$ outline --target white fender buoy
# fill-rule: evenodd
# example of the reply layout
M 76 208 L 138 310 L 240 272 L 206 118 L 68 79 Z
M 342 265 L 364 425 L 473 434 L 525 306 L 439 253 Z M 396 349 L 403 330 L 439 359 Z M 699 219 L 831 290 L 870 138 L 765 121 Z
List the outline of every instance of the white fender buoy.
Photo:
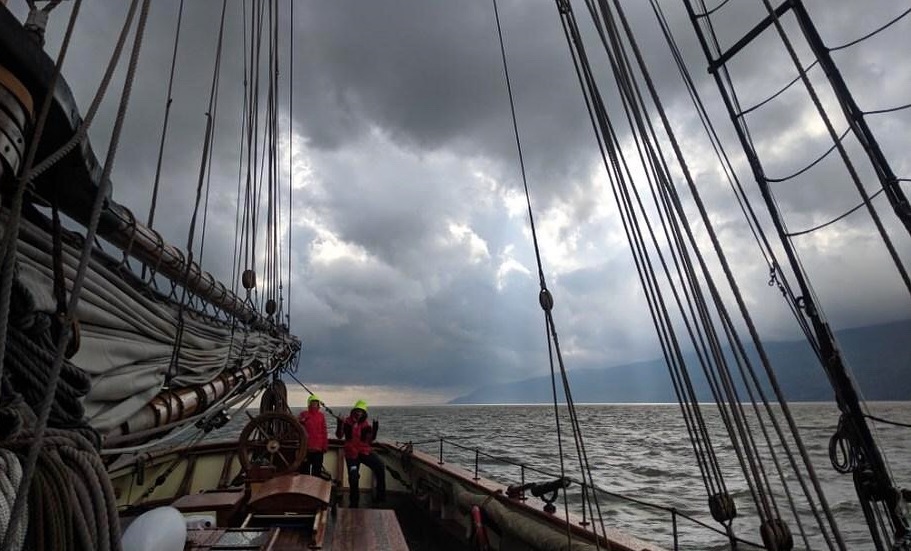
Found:
M 127 528 L 122 538 L 122 551 L 181 551 L 185 548 L 187 531 L 186 522 L 182 514 L 175 508 L 168 506 L 147 511 L 134 520 Z

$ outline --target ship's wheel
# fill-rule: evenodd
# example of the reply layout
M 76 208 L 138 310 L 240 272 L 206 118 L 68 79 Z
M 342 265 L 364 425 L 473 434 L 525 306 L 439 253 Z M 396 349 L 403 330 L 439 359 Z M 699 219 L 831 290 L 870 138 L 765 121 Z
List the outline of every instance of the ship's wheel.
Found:
M 274 475 L 296 472 L 306 456 L 307 432 L 293 416 L 285 413 L 270 412 L 262 414 L 250 420 L 241 433 L 239 440 L 239 459 L 244 470 L 248 472 L 252 469 L 272 468 Z

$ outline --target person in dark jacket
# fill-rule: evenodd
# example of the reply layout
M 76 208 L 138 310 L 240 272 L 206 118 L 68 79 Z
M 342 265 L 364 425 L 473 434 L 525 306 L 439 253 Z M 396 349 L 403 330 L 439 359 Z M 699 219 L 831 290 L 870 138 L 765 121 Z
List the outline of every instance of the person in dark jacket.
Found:
M 317 395 L 313 394 L 308 397 L 308 408 L 300 413 L 299 420 L 307 433 L 307 454 L 305 463 L 301 466 L 301 473 L 316 476 L 322 476 L 324 455 L 328 450 L 328 435 L 325 417 L 321 409 L 321 401 Z
M 381 502 L 385 500 L 385 467 L 382 461 L 372 449 L 372 443 L 376 437 L 379 426 L 378 421 L 368 422 L 367 403 L 358 399 L 348 417 L 337 421 L 336 438 L 345 438 L 344 450 L 350 489 L 349 505 L 353 508 L 359 507 L 359 470 L 362 463 L 369 467 L 373 473 L 376 484 L 376 495 L 375 502 Z

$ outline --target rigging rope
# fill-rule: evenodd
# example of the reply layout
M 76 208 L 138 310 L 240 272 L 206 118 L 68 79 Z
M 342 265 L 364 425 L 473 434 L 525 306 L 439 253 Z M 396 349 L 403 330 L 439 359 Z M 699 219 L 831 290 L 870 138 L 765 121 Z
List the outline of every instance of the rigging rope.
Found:
M 503 67 L 517 152 L 524 189 L 530 228 L 534 248 L 540 288 L 539 303 L 544 311 L 548 340 L 548 348 L 552 371 L 554 357 L 556 357 L 563 380 L 564 390 L 574 439 L 583 479 L 587 476 L 593 487 L 594 483 L 585 450 L 581 429 L 576 415 L 561 353 L 555 324 L 551 312 L 553 305 L 553 298 L 547 288 L 531 203 L 530 194 L 518 126 L 514 99 L 509 72 L 504 40 L 496 0 L 492 0 Z M 593 532 L 597 535 L 597 527 L 601 528 L 601 533 L 606 536 L 606 531 L 596 495 L 591 495 L 598 512 L 596 516 L 592 510 L 591 518 L 598 521 L 593 526 Z M 555 415 L 560 416 L 555 393 L 554 398 L 554 407 Z M 572 539 L 572 533 L 567 529 L 567 538 L 570 546 Z M 596 548 L 600 549 L 600 540 L 596 538 Z M 563 458 L 561 452 L 561 475 L 563 471 Z M 564 491 L 564 508 L 568 508 Z M 562 436 L 558 433 L 558 439 L 562 440 Z
M 701 13 L 697 14 L 697 18 L 702 18 L 709 17 L 718 11 L 726 5 L 731 0 L 724 0 L 713 8 L 707 10 Z
M 893 170 L 883 154 L 846 86 L 828 51 L 822 46 L 820 38 L 801 0 L 794 0 L 791 6 L 809 45 L 821 62 L 844 115 L 865 151 L 883 188 L 887 189 L 887 196 L 893 206 L 895 213 L 911 234 L 911 207 L 901 188 L 895 184 Z M 836 144 L 844 165 L 859 194 L 865 202 L 871 217 L 910 295 L 911 293 L 911 279 L 886 230 L 871 203 L 854 164 L 843 145 L 838 141 L 834 126 L 820 98 L 801 65 L 799 57 L 778 16 L 773 9 L 769 0 L 763 0 L 771 21 L 801 78 L 812 102 L 829 135 Z
M 22 468 L 18 458 L 13 452 L 0 447 L 0 534 L 6 534 L 11 524 L 12 509 L 16 494 L 22 478 Z M 13 550 L 22 550 L 29 524 L 28 519 L 29 513 L 27 505 L 21 513 L 24 519 L 18 526 L 15 532 L 10 534 L 11 546 Z
M 558 405 L 558 398 L 556 386 L 556 380 L 552 348 L 552 342 L 550 338 L 549 329 L 545 323 L 545 333 L 548 346 L 548 353 L 552 394 L 553 403 L 555 404 L 554 411 L 554 416 L 557 435 L 558 453 L 560 465 L 560 479 L 566 478 L 566 471 L 562 432 Z M 563 494 L 564 516 L 569 519 L 568 496 L 564 490 Z M 568 522 L 566 528 L 567 541 L 571 543 L 572 537 Z M 587 503 L 582 503 L 583 511 Z
M 858 111 L 853 99 L 847 91 L 836 67 L 832 64 L 827 52 L 816 52 L 822 62 L 829 62 L 826 71 L 838 96 L 843 112 L 863 145 L 882 185 L 899 218 L 911 233 L 911 219 L 908 202 L 897 183 L 890 167 L 861 116 L 853 117 L 852 112 Z M 844 411 L 861 407 L 852 382 L 849 378 L 839 392 L 855 394 L 847 404 L 844 399 L 840 400 L 840 405 L 851 426 L 853 444 L 861 446 L 867 463 L 871 467 L 880 491 L 895 492 L 891 474 L 865 422 L 862 411 Z M 911 279 L 875 211 L 868 196 L 842 145 L 837 144 L 845 165 L 866 205 L 897 268 L 910 294 L 911 292 Z M 890 509 L 889 518 L 893 532 L 882 531 L 886 541 L 893 541 L 905 545 L 911 545 L 911 527 L 905 511 L 887 504 Z M 801 0 L 794 0 L 793 8 L 811 48 L 815 45 L 811 37 L 821 42 Z M 780 38 L 796 67 L 800 70 L 800 62 L 793 46 L 768 0 L 763 0 Z M 834 129 L 812 85 L 801 70 L 802 78 L 809 94 L 829 133 L 834 139 Z M 862 503 L 869 523 L 870 515 L 867 510 L 876 508 L 875 504 L 862 498 Z M 871 525 L 871 531 L 877 540 L 878 535 Z M 894 501 L 897 497 L 893 495 L 886 499 Z M 855 482 L 860 492 L 860 484 Z
M 783 246 L 802 293 L 803 313 L 813 328 L 820 358 L 827 374 L 832 378 L 840 406 L 854 417 L 851 424 L 858 423 L 858 402 L 856 393 L 846 371 L 846 367 L 827 323 L 817 307 L 812 289 L 805 277 L 805 272 L 790 242 L 786 236 L 787 230 L 779 212 L 779 208 L 770 192 L 752 140 L 742 118 L 737 116 L 739 109 L 733 84 L 724 64 L 714 75 L 752 169 L 780 237 Z M 691 3 L 687 0 L 687 10 L 698 35 L 707 59 L 711 62 L 716 52 L 721 52 L 714 30 L 709 21 L 696 19 Z M 856 444 L 864 446 L 873 467 L 882 461 L 869 433 L 856 433 Z M 805 32 L 815 32 L 800 2 L 796 0 L 788 6 L 797 11 Z M 876 541 L 880 541 L 880 536 L 874 528 L 874 514 L 869 503 L 861 499 L 867 517 L 871 522 L 871 531 Z M 773 12 L 769 3 L 764 0 L 764 4 L 783 41 L 789 45 L 778 20 L 778 14 Z M 880 470 L 875 483 L 884 493 L 889 491 L 888 475 L 882 476 Z M 790 49 L 792 59 L 800 71 L 800 66 Z M 825 64 L 826 73 L 831 76 L 832 68 Z M 872 161 L 875 156 L 872 149 L 868 151 Z M 703 29 L 699 22 L 707 22 L 707 28 Z M 801 78 L 806 81 L 806 73 L 801 71 Z M 852 119 L 852 124 L 863 122 Z M 877 165 L 887 169 L 889 165 Z M 858 426 L 865 425 L 861 419 Z
M 911 424 L 899 422 L 868 414 L 866 414 L 865 417 L 878 422 L 900 427 L 911 428 Z
M 840 215 L 828 221 L 805 230 L 793 231 L 785 234 L 789 237 L 796 237 L 814 232 L 829 226 L 845 218 L 858 210 L 866 204 L 862 201 L 861 203 L 852 208 Z M 870 200 L 872 200 L 885 191 L 883 188 L 870 195 Z
M 744 437 L 746 442 L 751 442 L 751 446 L 755 446 L 755 443 L 753 443 L 753 439 L 750 433 L 748 426 L 746 426 L 740 427 L 742 421 L 743 415 L 744 414 L 740 413 L 734 416 L 734 421 L 740 428 L 738 428 L 739 431 L 743 431 Z M 765 480 L 765 474 L 763 474 L 763 470 L 760 463 L 757 467 L 750 467 L 754 469 L 757 468 L 760 470 L 755 474 Z M 730 394 L 730 384 L 725 375 L 722 379 L 726 388 L 729 388 L 725 391 Z M 733 328 L 730 325 L 728 321 L 725 327 L 725 333 L 732 333 Z M 587 103 L 591 99 L 598 99 L 594 96 L 594 92 L 588 97 L 586 99 Z M 711 283 L 711 279 L 709 279 L 710 288 L 713 292 L 713 293 L 717 298 L 717 293 L 715 292 Z M 587 81 L 591 81 L 591 77 L 588 75 L 580 76 L 580 79 L 584 77 Z M 574 43 L 579 42 L 577 41 L 575 35 L 570 42 Z M 605 135 L 611 135 L 607 133 L 611 132 L 609 125 L 605 127 L 608 129 Z M 617 8 L 618 12 L 621 13 L 621 19 L 622 17 L 622 11 L 618 5 Z M 741 360 L 742 359 L 738 358 L 738 365 L 741 365 L 741 370 L 743 367 L 741 364 Z M 563 10 L 566 11 L 569 6 L 562 5 Z M 739 400 L 732 399 L 732 403 L 739 403 Z M 646 283 L 646 290 L 650 289 L 650 284 Z M 602 109 L 598 105 L 594 105 L 596 109 Z M 752 463 L 752 459 L 748 455 L 747 459 Z M 580 51 L 579 57 L 582 59 L 583 55 Z M 747 374 L 743 372 L 743 376 L 746 378 Z M 605 13 L 607 11 L 603 9 L 603 2 L 602 5 L 602 9 Z M 589 102 L 588 104 L 590 109 L 592 106 Z M 765 481 L 764 485 L 766 486 L 769 484 Z M 627 207 L 626 212 L 631 212 Z M 646 225 L 648 225 L 648 222 L 646 218 Z M 659 333 L 661 333 L 661 330 L 659 326 Z M 755 375 L 750 375 L 750 377 L 755 377 Z M 612 65 L 614 62 L 613 57 L 612 59 Z M 766 493 L 766 490 L 763 490 L 763 493 Z M 649 120 L 646 117 L 645 120 Z M 743 358 L 745 360 L 745 354 Z M 783 437 L 781 441 L 784 441 Z M 618 76 L 618 81 L 620 80 Z M 751 327 L 751 332 L 753 331 Z M 713 349 L 715 346 L 713 344 Z M 768 436 L 766 438 L 768 441 Z M 723 371 L 721 374 L 723 375 Z M 660 259 L 660 252 L 659 257 Z M 758 382 L 757 387 L 758 389 Z M 749 372 L 752 373 L 752 371 Z M 768 403 L 767 406 L 768 409 Z M 790 496 L 789 499 L 790 502 Z M 793 510 L 793 504 L 792 507 Z M 603 36 L 602 39 L 603 41 Z M 600 112 L 599 115 L 600 117 Z M 665 123 L 666 125 L 666 120 Z M 764 398 L 763 399 L 765 402 Z M 777 461 L 776 464 L 777 466 Z
M 278 7 L 277 0 L 270 0 L 268 10 L 269 25 L 268 82 L 266 135 L 268 146 L 268 171 L 266 183 L 267 209 L 266 232 L 266 253 L 264 270 L 267 287 L 265 310 L 270 319 L 277 321 L 281 267 L 281 255 L 279 247 L 280 202 L 279 171 L 280 163 L 278 114 L 279 106 L 279 91 L 278 80 L 279 72 Z
M 150 0 L 144 0 L 141 8 L 133 46 L 121 97 L 101 178 L 86 230 L 86 237 L 79 264 L 73 282 L 71 294 L 67 309 L 68 314 L 57 342 L 55 357 L 50 369 L 47 395 L 40 407 L 34 439 L 29 449 L 22 482 L 19 488 L 12 514 L 14 525 L 21 520 L 19 515 L 24 506 L 44 439 L 64 361 L 64 351 L 69 341 L 72 316 L 78 304 L 82 287 L 101 213 L 110 183 L 110 177 L 129 100 L 149 10 Z M 129 9 L 128 21 L 132 20 L 138 0 L 134 0 Z M 1 547 L 7 551 L 11 543 L 11 537 L 8 533 Z M 118 532 L 120 526 L 112 524 Z M 15 533 L 15 526 L 9 533 Z M 117 538 L 119 547 L 119 533 Z
M 293 228 L 293 219 L 294 159 L 294 115 L 293 107 L 294 85 L 294 26 L 295 22 L 293 6 L 295 0 L 289 0 L 290 20 L 289 47 L 289 146 L 288 166 L 289 170 L 288 195 L 289 202 L 288 219 L 288 308 L 286 318 L 289 329 L 291 322 L 292 298 L 292 262 L 293 248 L 292 244 Z
M 839 146 L 850 132 L 850 128 L 844 131 L 837 139 L 835 143 L 825 152 L 807 165 L 795 172 L 787 176 L 775 178 L 766 176 L 766 181 L 772 183 L 779 183 L 796 178 L 810 170 L 823 160 Z M 867 203 L 863 202 L 862 205 Z
M 677 44 L 663 11 L 656 0 L 649 1 L 667 43 L 672 53 L 679 72 L 710 141 L 742 213 L 747 222 L 754 239 L 768 266 L 770 275 L 769 286 L 776 285 L 785 299 L 790 311 L 817 355 L 819 355 L 818 347 L 815 342 L 815 338 L 807 320 L 800 311 L 797 297 L 787 275 L 783 271 L 769 240 L 763 229 L 730 159 L 723 145 L 697 88 L 683 60 L 683 56 Z
M 296 377 L 294 373 L 290 371 L 285 372 L 295 381 L 307 392 L 312 395 L 316 393 L 309 388 L 302 381 Z M 325 410 L 331 415 L 336 418 L 340 418 L 340 416 L 335 414 L 324 402 L 320 401 L 320 403 Z M 437 442 L 439 440 L 434 438 L 433 442 Z
M 843 549 L 843 545 L 840 541 L 840 536 L 838 535 L 837 528 L 832 520 L 831 514 L 825 502 L 824 495 L 819 488 L 818 480 L 815 476 L 812 465 L 807 456 L 806 451 L 802 443 L 798 440 L 798 448 L 804 460 L 805 465 L 816 490 L 825 513 L 831 524 L 833 524 L 833 529 L 836 538 L 839 542 L 839 544 Z M 823 530 L 823 534 L 826 535 L 826 540 L 831 547 L 831 543 L 826 534 L 820 518 L 816 511 L 812 501 L 810 499 L 809 494 L 801 478 L 798 478 L 804 488 L 804 492 L 810 504 L 811 508 L 818 523 Z M 810 332 L 807 322 L 803 317 L 798 315 L 795 309 L 792 309 L 808 336 L 808 340 L 815 346 L 815 341 L 813 336 Z M 786 418 L 793 433 L 797 434 L 795 425 L 792 417 L 786 405 L 786 402 L 782 402 L 783 411 L 786 415 Z M 740 129 L 743 131 L 742 138 L 745 144 L 749 142 L 749 137 L 745 127 Z M 727 75 L 726 68 L 722 67 L 721 75 L 723 75 L 727 80 L 728 86 L 732 86 L 729 78 Z M 729 106 L 730 113 L 733 121 L 740 117 L 734 115 L 735 111 L 734 108 Z M 687 4 L 687 8 L 690 14 L 695 26 L 696 18 L 692 15 L 693 13 L 691 7 Z M 789 461 L 790 459 L 795 472 L 799 472 L 793 462 L 789 453 Z M 711 26 L 708 27 L 712 37 L 714 38 L 714 34 Z M 736 96 L 732 92 L 733 103 L 736 104 Z M 775 424 L 775 417 L 770 415 L 771 418 Z M 721 77 L 716 73 L 716 81 Z M 776 388 L 776 394 L 780 395 L 780 391 Z M 757 385 L 757 389 L 761 392 L 761 387 Z M 705 49 L 705 42 L 703 38 L 703 46 Z M 768 364 L 764 359 L 764 365 Z M 667 37 L 668 35 L 667 30 L 665 32 Z M 657 15 L 659 10 L 655 10 Z M 792 302 L 796 305 L 796 300 Z M 717 41 L 715 45 L 717 49 Z M 763 188 L 764 192 L 767 188 Z M 817 354 L 819 354 L 818 349 L 817 350 Z M 778 430 L 776 425 L 776 431 Z
M 147 220 L 147 227 L 153 228 L 155 214 L 158 196 L 162 164 L 173 97 L 172 94 L 181 27 L 184 7 L 184 0 L 181 0 L 179 6 L 169 76 L 164 116 L 158 153 L 150 208 Z M 143 274 L 144 276 L 145 267 L 143 267 Z
M 34 474 L 35 484 L 29 495 L 28 504 L 31 519 L 28 539 L 29 549 L 53 551 L 78 543 L 75 548 L 104 550 L 120 550 L 120 524 L 113 489 L 104 466 L 94 446 L 86 439 L 72 431 L 47 428 L 43 437 L 31 432 L 22 433 L 8 446 L 19 453 L 31 453 L 32 449 L 40 448 Z
M 700 344 L 704 349 L 707 344 L 701 339 L 708 338 L 711 350 L 705 349 L 700 358 L 700 362 L 706 374 L 716 401 L 719 405 L 723 420 L 729 432 L 733 431 L 735 424 L 744 439 L 752 439 L 748 432 L 745 432 L 740 418 L 742 414 L 738 415 L 738 411 L 732 406 L 729 411 L 724 405 L 721 396 L 722 391 L 728 395 L 733 396 L 733 389 L 724 370 L 719 370 L 717 374 L 708 369 L 709 358 L 714 358 L 714 362 L 720 362 L 722 366 L 725 362 L 720 355 L 717 343 L 718 338 L 712 330 L 703 335 L 697 324 L 696 329 L 699 338 Z M 632 108 L 632 99 L 635 95 L 640 103 L 642 98 L 638 96 L 639 92 L 635 88 L 631 87 L 628 78 L 631 73 L 631 69 L 618 41 L 615 37 L 617 32 L 615 25 L 608 17 L 608 9 L 602 5 L 602 10 L 605 20 L 611 30 L 611 38 L 613 46 L 616 50 L 616 59 L 612 57 L 613 66 L 619 83 L 626 87 L 625 94 L 626 101 L 625 106 L 628 119 L 631 126 L 640 125 L 640 132 L 644 130 L 642 126 L 643 121 Z M 704 300 L 702 292 L 697 285 L 693 287 L 693 297 L 688 296 L 687 286 L 683 288 L 688 300 L 696 300 L 700 310 L 698 314 L 692 312 L 692 304 L 690 307 L 693 317 L 701 320 L 701 324 L 707 328 L 711 326 L 704 313 L 705 307 L 701 305 Z M 756 470 L 755 461 L 748 448 L 741 448 L 735 438 L 733 441 L 742 469 L 747 470 L 747 462 L 751 470 Z M 655 152 L 651 150 L 648 163 L 653 166 L 649 167 L 653 171 L 658 167 L 654 166 L 656 162 L 661 164 L 663 172 L 654 173 L 662 180 L 666 179 L 667 167 L 663 166 L 664 160 L 655 158 Z M 678 276 L 683 282 L 685 278 L 695 281 L 695 275 L 692 270 L 691 262 L 685 255 L 680 258 L 684 263 L 686 276 L 679 272 L 680 269 L 678 265 Z M 670 278 L 664 259 L 654 235 L 648 218 L 646 217 L 645 222 L 667 277 Z M 764 504 L 767 509 L 768 507 L 764 497 L 766 493 L 761 487 L 753 485 L 751 490 Z M 682 243 L 676 221 L 671 217 L 669 221 L 674 229 L 675 241 Z M 644 208 L 635 187 L 633 187 L 639 207 L 644 213 Z M 672 288 L 678 308 L 683 309 L 682 305 L 676 291 Z M 692 340 L 693 334 L 688 321 L 684 318 Z M 738 404 L 739 400 L 735 398 L 727 400 L 730 404 Z M 661 220 L 667 236 L 668 229 L 663 217 Z M 679 362 L 681 370 L 685 370 L 685 364 L 681 358 Z M 603 31 L 599 31 L 606 48 L 607 46 Z M 677 261 L 673 247 L 671 251 L 675 264 Z M 641 149 L 640 151 L 640 162 L 645 163 Z M 591 6 L 592 17 L 597 17 L 592 6 Z M 760 463 L 759 471 L 765 475 Z M 618 65 L 619 61 L 624 61 L 624 65 Z M 650 177 L 650 184 L 654 187 L 654 183 Z M 635 116 L 637 118 L 636 123 L 631 119 Z M 666 320 L 665 325 L 670 326 L 670 322 Z M 626 178 L 631 179 L 631 175 L 627 174 Z M 655 191 L 652 187 L 653 198 Z M 653 134 L 654 130 L 648 129 Z M 757 478 L 761 473 L 756 473 Z M 643 142 L 643 146 L 649 144 Z M 663 201 L 668 200 L 664 196 Z M 668 316 L 665 312 L 662 316 Z M 660 156 L 660 149 L 657 154 Z M 671 241 L 670 236 L 667 241 Z M 667 308 L 662 305 L 662 309 Z
M 203 213 L 202 230 L 200 238 L 200 249 L 198 262 L 201 266 L 204 262 L 204 256 L 208 223 L 209 202 L 211 187 L 213 155 L 218 134 L 216 131 L 217 126 L 218 97 L 220 89 L 220 72 L 216 86 L 215 95 L 212 111 L 212 136 L 210 148 L 205 170 L 206 175 L 205 190 L 205 195 L 203 207 Z
M 743 117 L 753 111 L 756 110 L 772 101 L 789 89 L 795 84 L 800 81 L 800 75 L 795 77 L 787 84 L 772 95 L 750 107 L 739 112 L 739 117 Z M 819 65 L 819 60 L 817 59 L 807 66 L 805 70 L 807 72 Z
M 863 114 L 867 115 L 882 114 L 890 113 L 899 111 L 911 108 L 911 103 L 910 103 L 890 108 L 877 109 L 877 110 L 864 111 Z
M 242 258 L 239 252 L 241 245 L 240 240 L 241 232 L 241 186 L 243 174 L 244 149 L 247 126 L 247 105 L 249 101 L 249 91 L 247 83 L 247 60 L 246 9 L 244 4 L 240 4 L 242 40 L 243 48 L 241 54 L 243 60 L 242 75 L 243 100 L 241 111 L 241 130 L 239 136 L 240 141 L 238 149 L 238 169 L 235 199 L 235 211 L 232 274 L 230 288 L 239 295 L 238 281 L 241 275 Z M 237 325 L 236 317 L 232 322 L 230 342 L 233 347 Z M 226 357 L 226 367 L 230 358 Z M 249 290 L 247 290 L 246 296 L 249 297 Z M 246 343 L 246 333 L 244 341 Z
M 909 8 L 883 25 L 864 35 L 856 39 L 840 45 L 838 46 L 827 48 L 829 52 L 833 52 L 848 48 L 874 36 L 885 30 L 906 16 L 911 12 L 911 8 Z
M 186 268 L 182 278 L 182 293 L 179 303 L 177 332 L 174 342 L 171 365 L 166 376 L 166 387 L 170 385 L 171 379 L 180 372 L 177 360 L 181 349 L 185 325 L 184 318 L 184 313 L 189 292 L 187 287 L 193 262 L 193 249 L 199 206 L 211 155 L 212 143 L 214 139 L 214 122 L 217 112 L 218 85 L 220 81 L 220 76 L 225 17 L 227 4 L 227 0 L 223 0 L 212 80 L 206 114 L 206 127 L 194 205 L 188 232 L 186 251 L 187 251 Z
M 247 91 L 245 95 L 246 123 L 246 172 L 243 213 L 241 218 L 242 226 L 240 247 L 244 252 L 238 255 L 238 263 L 243 262 L 244 267 L 242 280 L 246 293 L 248 303 L 254 307 L 258 291 L 256 279 L 256 267 L 257 259 L 256 248 L 261 177 L 257 173 L 257 167 L 260 163 L 259 123 L 260 61 L 261 43 L 262 45 L 263 4 L 259 1 L 257 11 L 257 4 L 251 5 L 250 18 L 250 41 L 247 45 L 245 32 L 245 46 L 249 47 L 249 64 L 245 55 L 244 67 L 245 71 L 244 85 Z M 244 23 L 246 23 L 246 12 L 244 8 Z
M 622 211 L 621 221 L 634 253 L 633 258 L 644 286 L 649 307 L 675 387 L 675 391 L 687 393 L 689 399 L 681 400 L 681 408 L 691 434 L 691 440 L 699 462 L 701 472 L 710 494 L 716 493 L 716 488 L 720 487 L 723 493 L 724 484 L 695 394 L 691 380 L 685 370 L 681 369 L 682 355 L 675 336 L 670 330 L 670 322 L 662 296 L 656 292 L 658 287 L 651 262 L 645 254 L 643 237 L 638 224 L 631 224 L 632 203 L 626 189 L 618 184 L 622 179 L 622 162 L 614 147 L 607 148 L 609 138 L 616 140 L 604 109 L 604 105 L 593 79 L 573 12 L 568 4 L 557 4 L 563 19 L 564 31 L 574 61 L 599 148 L 606 168 L 611 176 L 612 189 L 615 198 Z

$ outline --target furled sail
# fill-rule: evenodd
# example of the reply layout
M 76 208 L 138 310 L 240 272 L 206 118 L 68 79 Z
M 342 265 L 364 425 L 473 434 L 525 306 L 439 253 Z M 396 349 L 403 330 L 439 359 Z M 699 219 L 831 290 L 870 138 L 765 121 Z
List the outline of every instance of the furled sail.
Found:
M 105 174 L 84 132 L 85 125 L 66 82 L 55 73 L 54 63 L 8 11 L 0 9 L 0 34 L 3 45 L 3 112 L 13 114 L 3 136 L 14 136 L 17 147 L 4 156 L 1 174 L 12 192 L 18 173 L 31 190 L 20 218 L 5 211 L 4 229 L 17 224 L 14 294 L 24 294 L 35 315 L 60 316 L 70 282 L 75 280 L 85 239 L 80 233 L 66 230 L 58 221 L 61 214 L 88 228 L 94 213 L 98 216 L 97 235 L 119 250 L 119 260 L 108 254 L 99 243 L 88 244 L 92 249 L 76 311 L 68 314 L 77 321 L 77 336 L 69 362 L 91 379 L 82 403 L 89 426 L 109 435 L 123 435 L 187 419 L 251 386 L 251 380 L 288 365 L 299 347 L 299 341 L 288 334 L 278 315 L 260 314 L 246 286 L 247 298 L 240 297 L 194 262 L 192 254 L 167 244 L 156 231 L 137 222 L 132 213 L 105 193 Z M 43 122 L 31 173 L 22 173 L 25 163 L 24 146 Z M 46 120 L 38 121 L 38 107 L 50 91 Z M 92 211 L 99 193 L 106 194 L 97 213 Z M 140 261 L 142 275 L 131 267 L 130 258 Z
M 106 432 L 124 423 L 163 389 L 167 375 L 173 370 L 170 386 L 181 387 L 209 383 L 225 369 L 243 358 L 246 363 L 255 358 L 265 363 L 273 352 L 290 341 L 287 336 L 232 327 L 231 323 L 195 314 L 186 318 L 176 362 L 172 362 L 178 323 L 177 306 L 143 293 L 113 273 L 111 267 L 96 255 L 92 262 L 76 315 L 80 325 L 79 348 L 71 361 L 92 376 L 91 388 L 84 402 L 89 423 L 96 429 Z M 53 262 L 49 238 L 34 224 L 25 221 L 20 233 L 19 259 L 19 279 L 34 298 L 36 310 L 53 315 L 56 309 L 53 293 Z M 78 263 L 78 250 L 64 244 L 62 258 L 66 278 L 72 278 Z

